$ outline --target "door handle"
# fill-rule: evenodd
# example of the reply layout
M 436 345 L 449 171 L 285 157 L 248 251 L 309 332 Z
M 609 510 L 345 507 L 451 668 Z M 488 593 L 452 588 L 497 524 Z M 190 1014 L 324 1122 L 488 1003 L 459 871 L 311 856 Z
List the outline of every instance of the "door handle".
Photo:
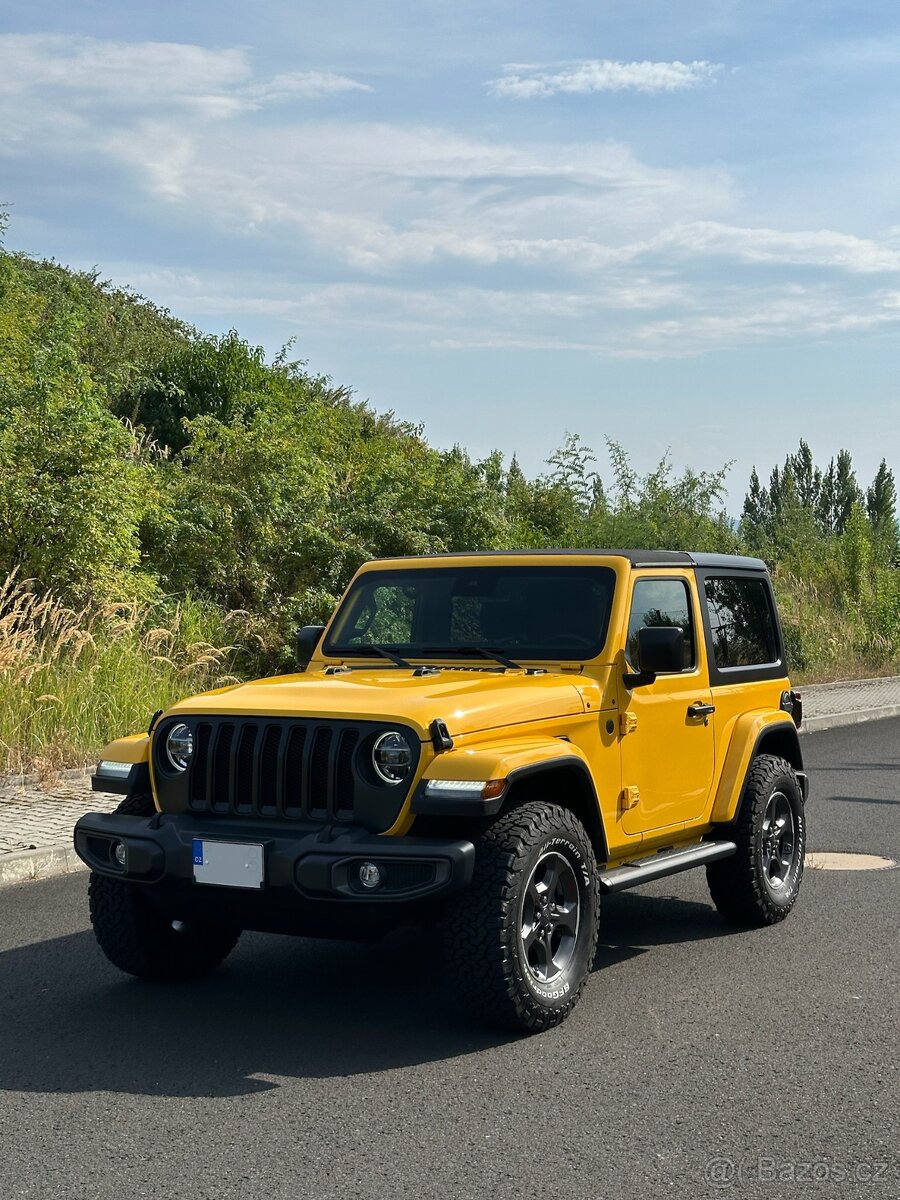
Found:
M 695 719 L 703 718 L 705 723 L 710 715 L 714 714 L 716 710 L 714 705 L 701 702 L 695 702 L 688 706 L 687 711 L 688 718 Z

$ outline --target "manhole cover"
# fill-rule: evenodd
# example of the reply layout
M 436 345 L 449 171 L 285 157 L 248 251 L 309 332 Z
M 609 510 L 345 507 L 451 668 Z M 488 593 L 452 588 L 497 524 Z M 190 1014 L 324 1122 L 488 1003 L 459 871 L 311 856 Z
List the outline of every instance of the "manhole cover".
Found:
M 850 870 L 854 871 L 881 870 L 898 867 L 897 861 L 891 858 L 874 854 L 860 853 L 825 852 L 812 852 L 807 854 L 805 864 L 808 868 L 823 870 Z

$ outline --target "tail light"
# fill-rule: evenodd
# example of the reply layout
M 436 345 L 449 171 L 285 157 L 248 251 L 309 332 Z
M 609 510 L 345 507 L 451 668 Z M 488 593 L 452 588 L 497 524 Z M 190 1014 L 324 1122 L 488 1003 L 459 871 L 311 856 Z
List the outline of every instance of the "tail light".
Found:
M 799 729 L 802 721 L 802 696 L 800 692 L 794 689 L 782 691 L 780 706 L 781 709 L 789 714 L 794 722 L 795 726 Z

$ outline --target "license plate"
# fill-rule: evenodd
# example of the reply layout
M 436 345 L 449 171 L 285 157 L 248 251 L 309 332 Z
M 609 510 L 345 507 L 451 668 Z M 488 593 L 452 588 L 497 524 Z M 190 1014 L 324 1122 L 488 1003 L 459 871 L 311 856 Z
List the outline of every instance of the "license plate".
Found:
M 194 880 L 199 883 L 230 887 L 258 889 L 263 888 L 263 846 L 259 844 L 247 844 L 204 839 L 193 839 L 193 870 Z

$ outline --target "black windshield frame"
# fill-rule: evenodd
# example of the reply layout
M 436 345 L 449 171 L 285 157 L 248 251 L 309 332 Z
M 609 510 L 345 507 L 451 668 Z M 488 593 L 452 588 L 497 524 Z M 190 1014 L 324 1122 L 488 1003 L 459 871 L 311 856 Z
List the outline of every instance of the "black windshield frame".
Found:
M 465 653 L 465 646 L 479 645 L 519 661 L 544 661 L 583 662 L 597 658 L 606 647 L 616 583 L 616 571 L 608 565 L 577 564 L 467 565 L 374 569 L 359 574 L 334 615 L 322 648 L 326 656 L 344 659 L 374 657 L 361 643 L 378 643 L 404 658 L 454 661 L 478 655 Z M 408 598 L 415 611 L 409 618 L 410 637 L 392 637 L 390 629 L 372 634 L 372 617 L 364 628 L 359 623 L 378 588 L 387 585 L 409 589 Z M 450 635 L 455 615 L 452 601 L 458 597 L 503 603 L 514 617 L 507 629 L 502 625 L 480 637 Z M 523 639 L 514 635 L 542 628 L 540 637 Z M 422 627 L 433 636 L 418 636 Z M 478 622 L 483 620 L 483 607 L 479 607 Z

